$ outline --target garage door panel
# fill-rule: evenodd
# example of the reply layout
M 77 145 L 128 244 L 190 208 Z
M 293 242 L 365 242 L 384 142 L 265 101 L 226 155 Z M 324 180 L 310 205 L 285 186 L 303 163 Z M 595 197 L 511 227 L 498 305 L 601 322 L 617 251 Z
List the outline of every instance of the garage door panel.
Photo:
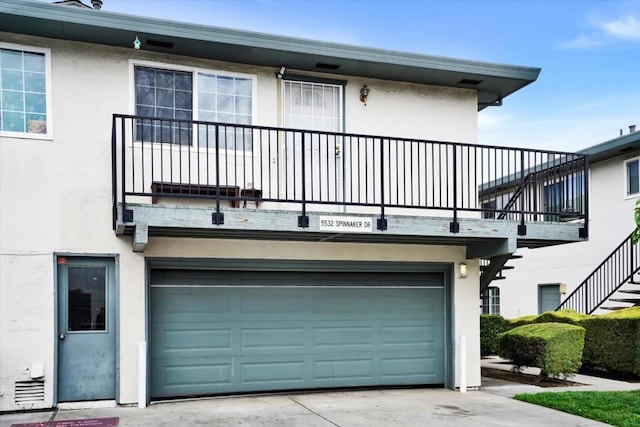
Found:
M 414 379 L 422 377 L 426 379 L 437 374 L 435 365 L 436 363 L 436 358 L 432 357 L 416 356 L 414 357 L 386 357 L 382 358 L 381 368 L 383 377 L 388 379 L 397 378 Z
M 369 346 L 373 345 L 374 335 L 374 328 L 366 325 L 360 326 L 345 327 L 338 325 L 333 326 L 313 327 L 313 343 L 314 347 L 320 349 L 324 348 L 333 349 L 337 347 L 348 351 L 350 347 L 361 347 L 362 345 Z
M 304 371 L 305 364 L 304 360 L 297 360 L 293 361 L 289 361 L 267 362 L 263 361 L 249 362 L 242 363 L 242 375 L 241 380 L 243 384 L 262 383 L 267 382 L 272 384 L 295 383 L 303 383 L 305 378 Z
M 189 329 L 182 328 L 178 329 L 170 329 L 159 332 L 163 335 L 155 337 L 156 343 L 158 339 L 165 344 L 163 349 L 165 352 L 178 351 L 184 351 L 186 352 L 199 350 L 221 350 L 226 349 L 231 350 L 232 338 L 232 333 L 229 329 Z M 203 325 L 198 325 L 199 328 Z
M 271 351 L 276 350 L 287 350 L 293 348 L 300 348 L 304 347 L 305 341 L 305 332 L 303 328 L 246 328 L 242 329 L 241 350 L 267 350 Z
M 377 275 L 357 273 L 358 281 L 369 284 L 368 288 L 316 286 L 328 282 L 328 277 L 318 273 L 305 282 L 305 274 L 297 273 L 291 276 L 279 272 L 273 280 L 288 286 L 268 287 L 249 287 L 247 281 L 258 278 L 261 283 L 270 281 L 264 274 L 243 274 L 243 286 L 219 287 L 220 280 L 230 281 L 231 274 L 215 279 L 200 275 L 198 281 L 211 283 L 209 287 L 184 286 L 192 282 L 181 274 L 173 276 L 174 282 L 164 277 L 161 287 L 151 287 L 151 394 L 153 398 L 272 390 L 387 385 L 444 383 L 444 292 L 442 288 L 421 288 L 421 275 L 414 275 L 412 282 L 403 277 L 404 286 L 412 283 L 414 287 L 395 288 L 375 287 L 388 284 Z

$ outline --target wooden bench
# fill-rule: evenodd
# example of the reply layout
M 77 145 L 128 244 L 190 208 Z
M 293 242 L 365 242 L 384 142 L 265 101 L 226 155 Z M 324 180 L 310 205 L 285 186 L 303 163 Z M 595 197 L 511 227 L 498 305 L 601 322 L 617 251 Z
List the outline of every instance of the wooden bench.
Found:
M 229 198 L 224 200 L 230 200 L 232 207 L 238 208 L 240 203 L 240 187 L 223 185 L 217 186 L 211 185 L 175 183 L 157 182 L 153 182 L 151 186 L 152 196 L 152 203 L 156 205 L 158 197 L 176 197 L 193 195 L 204 196 L 217 196 Z
M 243 206 L 245 209 L 247 205 L 247 201 L 253 201 L 256 203 L 256 207 L 259 208 L 262 202 L 262 190 L 258 189 L 249 188 L 241 190 L 240 196 L 243 201 Z

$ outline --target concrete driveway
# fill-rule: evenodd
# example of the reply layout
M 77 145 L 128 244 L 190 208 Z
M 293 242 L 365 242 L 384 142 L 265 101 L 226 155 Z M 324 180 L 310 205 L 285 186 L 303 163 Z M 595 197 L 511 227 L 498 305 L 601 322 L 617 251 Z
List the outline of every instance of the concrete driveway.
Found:
M 0 426 L 8 427 L 12 424 L 97 418 L 118 417 L 121 427 L 152 426 L 280 426 L 331 427 L 364 426 L 436 426 L 440 427 L 519 426 L 571 427 L 576 426 L 606 426 L 604 424 L 482 391 L 471 391 L 463 394 L 449 390 L 435 389 L 397 389 L 390 390 L 350 391 L 259 396 L 229 397 L 155 404 L 145 409 L 130 407 L 103 408 L 20 414 L 8 414 L 0 416 Z

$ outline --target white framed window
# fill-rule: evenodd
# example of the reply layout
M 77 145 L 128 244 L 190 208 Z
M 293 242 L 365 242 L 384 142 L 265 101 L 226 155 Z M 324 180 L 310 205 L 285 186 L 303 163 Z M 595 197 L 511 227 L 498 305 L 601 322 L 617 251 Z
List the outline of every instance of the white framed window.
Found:
M 214 148 L 216 140 L 215 125 L 197 124 L 197 129 L 189 123 L 176 122 L 180 120 L 212 122 L 236 125 L 252 125 L 255 118 L 256 104 L 255 100 L 256 86 L 256 75 L 178 66 L 141 61 L 131 61 L 134 115 L 150 118 L 138 120 L 136 124 L 136 140 L 178 145 L 196 145 L 207 148 Z M 223 149 L 251 150 L 252 141 L 251 130 L 247 128 L 218 126 L 218 146 Z
M 12 44 L 0 42 L 0 135 L 5 136 L 39 139 L 52 139 L 51 77 L 51 68 L 50 49 Z
M 635 197 L 640 196 L 640 156 L 632 159 L 626 160 L 624 165 L 625 171 L 625 197 Z
M 481 314 L 500 314 L 500 288 L 492 286 L 488 288 L 482 293 L 480 301 L 481 303 Z

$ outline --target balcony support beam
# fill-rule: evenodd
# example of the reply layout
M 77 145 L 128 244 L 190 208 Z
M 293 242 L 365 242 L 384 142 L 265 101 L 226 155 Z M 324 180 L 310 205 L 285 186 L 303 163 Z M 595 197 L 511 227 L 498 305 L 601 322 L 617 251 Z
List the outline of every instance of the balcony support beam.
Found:
M 133 247 L 133 252 L 143 252 L 146 247 L 148 243 L 148 225 L 145 223 L 137 223 L 135 228 L 135 232 L 134 232 L 132 245 Z
M 458 217 L 459 233 L 450 233 L 450 218 L 440 217 L 397 215 L 386 215 L 390 230 L 383 231 L 374 226 L 369 230 L 355 232 L 341 231 L 327 231 L 321 228 L 320 218 L 327 213 L 307 212 L 308 228 L 299 228 L 296 220 L 298 212 L 263 209 L 256 210 L 228 208 L 223 210 L 225 217 L 224 224 L 214 225 L 211 220 L 212 208 L 200 206 L 172 206 L 128 203 L 126 207 L 134 211 L 134 223 L 116 223 L 116 234 L 133 236 L 134 251 L 144 251 L 150 237 L 160 236 L 283 240 L 376 243 L 420 244 L 466 246 L 468 259 L 513 253 L 519 247 L 540 247 L 584 240 L 579 237 L 579 230 L 583 224 L 553 223 L 529 223 L 527 237 L 517 235 L 517 222 L 505 220 L 490 220 L 479 218 Z M 331 216 L 360 217 L 365 221 L 375 222 L 376 212 L 367 215 L 350 213 L 337 214 Z M 118 219 L 122 208 L 121 203 L 118 207 Z

